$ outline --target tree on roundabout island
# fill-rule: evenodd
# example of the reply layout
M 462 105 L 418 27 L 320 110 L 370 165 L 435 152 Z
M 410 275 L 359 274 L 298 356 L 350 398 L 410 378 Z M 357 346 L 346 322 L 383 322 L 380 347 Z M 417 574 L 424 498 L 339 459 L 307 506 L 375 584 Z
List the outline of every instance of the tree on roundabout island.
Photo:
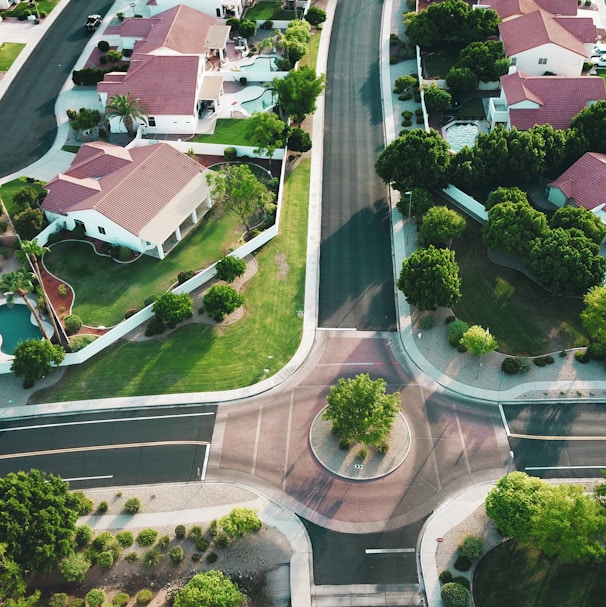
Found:
M 393 427 L 396 417 L 400 410 L 400 397 L 398 393 L 386 394 L 386 381 L 381 378 L 372 381 L 368 374 L 360 374 L 352 379 L 340 378 L 337 384 L 331 388 L 327 397 L 328 405 L 323 414 L 322 419 L 332 422 L 332 432 L 338 436 L 343 447 L 349 447 L 352 442 L 356 442 L 382 450 L 386 449 L 387 439 Z

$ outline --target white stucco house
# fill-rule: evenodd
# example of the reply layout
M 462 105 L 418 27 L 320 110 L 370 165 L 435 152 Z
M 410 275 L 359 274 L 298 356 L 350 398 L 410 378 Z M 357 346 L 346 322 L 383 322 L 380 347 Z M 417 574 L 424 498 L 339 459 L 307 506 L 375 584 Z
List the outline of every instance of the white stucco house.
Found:
M 148 114 L 148 120 L 145 129 L 148 134 L 193 134 L 201 117 L 208 111 L 216 111 L 220 104 L 223 93 L 223 76 L 206 71 L 207 58 L 213 54 L 223 59 L 231 27 L 208 15 L 184 5 L 179 5 L 148 19 L 133 18 L 125 20 L 120 29 L 123 48 L 132 49 L 131 64 L 127 72 L 111 72 L 96 86 L 103 111 L 114 95 L 129 95 L 141 101 Z M 110 122 L 112 132 L 126 132 L 120 118 L 113 118 Z
M 582 75 L 583 65 L 591 55 L 593 46 L 597 38 L 597 29 L 591 19 L 565 16 L 556 16 L 541 9 L 499 23 L 500 36 L 504 46 L 505 54 L 517 69 L 531 76 L 540 76 L 548 74 L 569 77 L 573 77 Z
M 603 187 L 606 180 L 606 154 L 587 152 L 559 177 L 547 185 L 547 194 L 548 200 L 558 207 L 573 204 L 591 211 L 599 217 L 606 224 L 606 192 Z
M 81 147 L 68 170 L 51 179 L 45 186 L 48 193 L 41 207 L 49 221 L 70 230 L 80 225 L 88 236 L 161 259 L 202 219 L 212 204 L 205 176 L 206 168 L 165 142 L 129 149 L 102 142 L 91 142 Z
M 156 15 L 180 4 L 184 4 L 194 9 L 214 17 L 222 19 L 226 19 L 231 17 L 242 18 L 245 9 L 253 4 L 255 0 L 147 0 L 145 6 L 151 16 Z
M 509 129 L 514 127 L 520 130 L 527 130 L 536 125 L 548 124 L 557 129 L 567 129 L 573 117 L 585 108 L 599 100 L 606 99 L 606 85 L 601 77 L 582 76 L 569 78 L 554 76 L 530 76 L 521 72 L 512 66 L 508 74 L 500 78 L 501 91 L 499 98 L 489 98 L 487 121 L 491 130 L 500 124 Z

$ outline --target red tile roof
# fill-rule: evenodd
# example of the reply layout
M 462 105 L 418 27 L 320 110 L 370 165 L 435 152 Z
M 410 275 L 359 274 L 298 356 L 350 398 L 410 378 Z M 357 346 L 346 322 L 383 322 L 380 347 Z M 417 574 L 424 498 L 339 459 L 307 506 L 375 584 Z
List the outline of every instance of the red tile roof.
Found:
M 555 21 L 561 26 L 569 32 L 577 39 L 584 43 L 595 43 L 597 36 L 597 29 L 592 19 L 586 18 L 564 17 L 554 17 Z
M 42 209 L 51 212 L 61 214 L 82 210 L 95 210 L 136 236 L 149 235 L 147 228 L 159 214 L 165 213 L 182 191 L 194 180 L 198 180 L 205 169 L 195 161 L 166 143 L 162 143 L 125 150 L 109 144 L 84 144 L 66 174 L 60 174 L 45 185 L 49 192 L 42 205 Z M 109 164 L 113 158 L 122 160 L 125 156 L 117 150 L 125 151 L 131 158 L 130 162 L 121 166 L 116 161 L 116 169 L 101 176 L 96 175 L 103 158 Z M 159 242 L 163 241 L 177 226 L 167 224 L 162 227 Z M 184 218 L 176 217 L 177 225 Z M 158 226 L 154 225 L 154 232 L 158 232 Z M 78 156 L 85 159 L 78 163 Z
M 606 154 L 589 152 L 584 155 L 557 179 L 548 185 L 559 188 L 567 198 L 573 198 L 577 206 L 592 210 L 606 203 L 606 193 L 604 189 L 604 183 L 606 179 Z
M 540 8 L 552 14 L 575 16 L 577 15 L 577 0 L 490 0 L 478 2 L 482 5 L 487 5 L 498 13 L 502 20 L 515 15 L 520 15 L 532 12 Z
M 594 101 L 606 99 L 606 87 L 603 79 L 599 77 L 582 77 L 572 78 L 552 76 L 529 77 L 518 72 L 501 77 L 501 85 L 509 107 L 509 114 L 511 126 L 525 131 L 535 125 L 549 124 L 558 129 L 567 129 L 573 117 Z M 531 101 L 538 104 L 538 108 L 516 108 L 511 106 L 523 101 Z
M 506 56 L 510 57 L 525 51 L 551 43 L 586 57 L 586 50 L 583 42 L 566 29 L 550 14 L 541 9 L 511 20 L 503 22 L 498 26 L 505 49 Z

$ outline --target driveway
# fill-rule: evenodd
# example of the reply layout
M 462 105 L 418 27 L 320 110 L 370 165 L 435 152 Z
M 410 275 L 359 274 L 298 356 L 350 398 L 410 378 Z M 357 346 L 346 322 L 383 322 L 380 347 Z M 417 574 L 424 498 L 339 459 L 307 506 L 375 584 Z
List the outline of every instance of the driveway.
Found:
M 103 0 L 92 5 L 87 2 L 70 2 L 65 8 L 36 47 L 0 101 L 0 131 L 3 150 L 11 152 L 0 155 L 0 176 L 8 175 L 30 165 L 48 152 L 56 137 L 57 125 L 54 110 L 57 97 L 92 34 L 84 29 L 83 25 L 88 14 L 92 12 L 105 15 L 114 2 Z

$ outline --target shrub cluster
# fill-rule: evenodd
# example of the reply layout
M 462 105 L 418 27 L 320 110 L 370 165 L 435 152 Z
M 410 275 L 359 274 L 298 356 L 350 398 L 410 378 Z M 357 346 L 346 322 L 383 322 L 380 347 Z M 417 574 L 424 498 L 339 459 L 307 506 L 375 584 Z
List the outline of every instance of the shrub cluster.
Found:
M 478 559 L 482 555 L 483 547 L 483 539 L 479 536 L 471 534 L 467 534 L 462 539 L 458 547 L 460 555 L 469 559 Z
M 534 364 L 539 367 L 543 367 L 547 365 L 552 364 L 555 362 L 553 356 L 549 355 L 545 356 L 540 356 L 533 359 Z
M 124 512 L 131 514 L 135 514 L 140 510 L 141 504 L 139 499 L 135 497 L 126 500 L 123 508 Z
M 86 67 L 80 70 L 74 70 L 72 73 L 72 80 L 75 86 L 91 86 L 95 85 L 103 80 L 105 75 L 110 72 L 127 72 L 129 67 L 129 63 L 123 63 L 125 64 L 113 65 L 109 68 L 100 68 Z
M 526 357 L 508 357 L 503 360 L 501 364 L 501 368 L 504 373 L 511 375 L 527 372 L 530 368 L 530 360 Z
M 136 600 L 137 604 L 142 605 L 146 605 L 150 602 L 153 597 L 153 595 L 152 591 L 148 589 L 145 589 L 140 591 L 137 595 Z
M 460 345 L 462 337 L 470 327 L 466 322 L 456 319 L 458 320 L 454 320 L 448 324 L 448 339 L 449 343 L 452 347 L 456 348 Z
M 465 607 L 469 604 L 470 594 L 468 590 L 463 586 L 453 582 L 451 582 L 444 585 L 441 590 L 441 596 L 444 606 L 445 607 Z
M 186 529 L 184 525 L 177 525 L 175 528 L 175 536 L 177 539 L 181 539 L 185 538 L 186 534 Z
M 138 545 L 144 547 L 150 546 L 154 544 L 158 535 L 158 531 L 154 529 L 150 528 L 146 528 L 139 532 L 136 539 Z

